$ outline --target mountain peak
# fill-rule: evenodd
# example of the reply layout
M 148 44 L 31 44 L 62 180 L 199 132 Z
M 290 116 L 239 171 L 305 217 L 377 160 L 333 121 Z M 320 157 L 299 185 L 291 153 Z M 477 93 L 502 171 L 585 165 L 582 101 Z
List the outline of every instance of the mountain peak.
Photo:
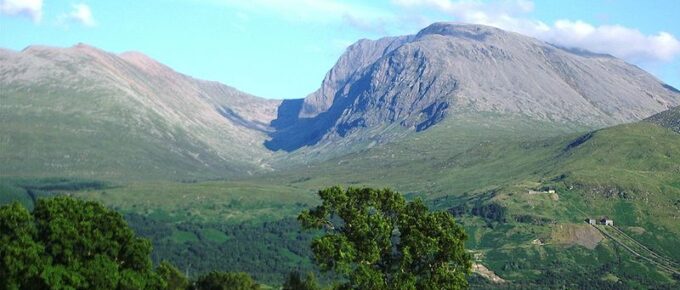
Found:
M 419 31 L 416 37 L 420 38 L 427 35 L 437 35 L 457 37 L 466 38 L 481 41 L 485 40 L 489 36 L 508 33 L 506 31 L 493 27 L 484 25 L 459 23 L 453 22 L 436 22 Z
M 100 50 L 95 47 L 91 45 L 81 42 L 79 42 L 72 46 L 72 48 L 76 49 L 87 50 Z
M 108 54 L 108 53 L 96 47 L 83 43 L 78 43 L 70 47 L 58 47 L 43 45 L 31 45 L 24 48 L 21 52 L 25 54 L 37 56 L 49 56 L 53 57 L 56 55 L 64 55 L 77 56 L 81 55 L 100 56 Z

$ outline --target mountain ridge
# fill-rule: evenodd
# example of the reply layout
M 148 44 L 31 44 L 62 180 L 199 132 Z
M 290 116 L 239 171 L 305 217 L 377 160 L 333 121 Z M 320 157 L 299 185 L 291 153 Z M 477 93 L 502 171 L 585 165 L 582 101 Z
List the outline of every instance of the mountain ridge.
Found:
M 252 174 L 316 160 L 324 160 L 406 138 L 442 123 L 458 122 L 460 116 L 498 114 L 552 123 L 567 128 L 598 128 L 640 120 L 680 103 L 680 93 L 638 68 L 610 56 L 563 48 L 512 32 L 486 26 L 444 23 L 435 23 L 412 35 L 389 37 L 373 40 L 363 39 L 350 46 L 325 76 L 319 89 L 303 99 L 269 100 L 254 96 L 218 82 L 201 80 L 183 74 L 139 52 L 110 53 L 85 44 L 78 44 L 69 48 L 30 46 L 19 52 L 0 50 L 0 83 L 5 89 L 2 93 L 6 120 L 20 120 L 19 112 L 27 116 L 51 112 L 73 123 L 69 129 L 74 138 L 80 135 L 74 116 L 97 131 L 96 124 L 133 129 L 136 146 L 156 146 L 173 153 L 162 153 L 155 159 L 160 160 L 164 155 L 177 156 L 178 163 L 191 163 L 194 169 L 182 172 L 208 172 L 211 177 Z M 15 126 L 57 126 L 45 120 L 37 125 L 25 120 Z M 64 147 L 64 152 L 46 159 L 51 161 L 70 155 Z M 105 137 L 109 144 L 118 144 L 118 140 Z
M 22 155 L 35 157 L 34 163 L 24 170 L 30 172 L 44 162 L 75 169 L 85 164 L 107 172 L 110 167 L 117 168 L 123 163 L 143 171 L 142 176 L 153 171 L 153 176 L 164 176 L 165 156 L 174 163 L 166 171 L 171 175 L 204 175 L 212 176 L 239 175 L 266 168 L 268 162 L 262 159 L 270 153 L 261 145 L 266 136 L 266 123 L 273 119 L 280 101 L 261 99 L 216 82 L 203 81 L 178 73 L 170 68 L 138 53 L 123 54 L 124 57 L 82 44 L 67 48 L 55 48 L 43 46 L 30 46 L 19 52 L 6 51 L 0 54 L 0 83 L 4 87 L 0 93 L 2 114 L 6 126 L 2 131 L 13 137 L 21 135 L 14 131 L 24 126 L 35 133 L 5 144 L 7 153 L 17 150 L 13 157 L 5 156 L 5 162 Z M 72 140 L 83 140 L 77 147 L 94 142 L 102 142 L 107 151 L 86 147 L 79 150 L 63 147 Z M 23 143 L 30 139 L 51 149 L 41 150 L 39 156 L 26 152 Z M 103 159 L 102 164 L 92 156 L 80 156 L 78 160 L 64 157 L 77 155 L 89 151 Z M 52 132 L 66 131 L 55 137 L 50 132 L 38 133 L 41 128 L 50 128 Z M 20 165 L 4 173 L 15 172 L 25 165 Z M 90 135 L 98 136 L 98 140 L 87 140 Z M 114 130 L 103 130 L 108 127 L 118 128 Z M 116 176 L 130 173 L 111 173 Z M 124 155 L 120 151 L 133 150 Z

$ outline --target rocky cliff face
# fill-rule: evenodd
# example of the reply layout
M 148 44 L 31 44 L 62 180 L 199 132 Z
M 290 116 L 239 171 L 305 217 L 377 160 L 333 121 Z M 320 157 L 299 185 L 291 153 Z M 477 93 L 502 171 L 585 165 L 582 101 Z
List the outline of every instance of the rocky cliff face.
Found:
M 384 55 L 392 51 L 410 40 L 414 36 L 402 36 L 400 37 L 388 37 L 379 39 L 374 41 L 372 40 L 363 39 L 348 47 L 346 51 L 339 59 L 335 65 L 326 75 L 319 89 L 305 98 L 299 116 L 302 118 L 307 118 L 314 117 L 320 113 L 328 110 L 332 104 L 336 94 L 347 84 L 354 81 L 361 76 L 357 74 Z
M 680 93 L 670 89 L 648 73 L 614 57 L 558 47 L 532 38 L 486 26 L 443 23 L 435 23 L 415 35 L 369 41 L 363 40 L 350 47 L 333 69 L 328 74 L 319 90 L 302 101 L 297 120 L 288 119 L 286 127 L 281 125 L 266 144 L 269 149 L 291 151 L 302 147 L 352 136 L 365 129 L 397 124 L 406 129 L 418 131 L 424 130 L 456 113 L 483 112 L 523 115 L 531 119 L 573 124 L 596 128 L 640 120 L 654 114 L 680 104 Z

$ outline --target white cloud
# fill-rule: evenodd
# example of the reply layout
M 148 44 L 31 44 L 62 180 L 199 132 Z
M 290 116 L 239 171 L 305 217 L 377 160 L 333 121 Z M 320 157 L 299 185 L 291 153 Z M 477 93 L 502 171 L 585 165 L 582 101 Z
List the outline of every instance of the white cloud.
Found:
M 663 32 L 647 35 L 635 29 L 618 25 L 602 25 L 598 26 L 579 20 L 562 19 L 550 24 L 530 17 L 535 8 L 534 2 L 530 0 L 502 0 L 490 1 L 468 0 L 390 0 L 394 7 L 400 7 L 404 9 L 380 8 L 367 2 L 352 2 L 336 0 L 200 0 L 236 8 L 249 13 L 260 13 L 271 14 L 291 21 L 319 23 L 340 23 L 358 30 L 365 31 L 378 35 L 401 33 L 419 28 L 433 22 L 427 17 L 434 15 L 461 22 L 489 25 L 535 37 L 558 45 L 581 48 L 600 53 L 607 53 L 635 63 L 652 62 L 664 62 L 674 60 L 680 53 L 680 41 L 669 33 Z
M 661 31 L 655 34 L 646 35 L 638 30 L 618 25 L 605 25 L 597 26 L 578 20 L 561 19 L 550 24 L 528 17 L 534 8 L 533 2 L 524 0 L 486 2 L 476 1 L 428 0 L 392 0 L 395 5 L 412 9 L 429 9 L 446 14 L 457 21 L 471 23 L 489 25 L 535 37 L 558 45 L 581 48 L 600 53 L 607 53 L 634 62 L 663 62 L 670 61 L 680 54 L 680 41 L 669 33 Z
M 650 35 L 646 35 L 637 30 L 617 25 L 609 25 L 595 26 L 581 21 L 557 20 L 550 30 L 538 35 L 537 36 L 553 43 L 566 46 L 581 47 L 597 52 L 609 53 L 622 58 L 637 61 L 670 61 L 680 53 L 680 41 L 670 34 L 666 32 L 660 32 Z
M 43 0 L 0 0 L 0 14 L 12 16 L 26 16 L 31 18 L 35 22 L 39 22 L 42 18 L 42 10 Z
M 67 18 L 78 23 L 82 24 L 86 26 L 95 26 L 96 24 L 89 6 L 85 4 L 76 4 L 72 6 L 73 10 L 68 14 Z

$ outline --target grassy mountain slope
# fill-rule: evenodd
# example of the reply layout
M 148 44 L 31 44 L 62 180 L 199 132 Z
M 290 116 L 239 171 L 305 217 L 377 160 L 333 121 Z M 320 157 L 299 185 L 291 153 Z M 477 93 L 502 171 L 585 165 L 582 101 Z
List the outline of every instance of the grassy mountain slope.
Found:
M 171 179 L 243 175 L 266 167 L 265 157 L 270 155 L 261 144 L 266 136 L 266 120 L 273 118 L 278 102 L 258 99 L 221 84 L 195 80 L 180 74 L 140 54 L 130 53 L 119 56 L 84 45 L 68 48 L 30 47 L 21 52 L 1 51 L 0 86 L 0 176 L 64 176 L 95 177 L 101 179 Z
M 594 275 L 599 278 L 610 277 L 609 288 L 648 288 L 659 287 L 657 283 L 670 285 L 677 276 L 632 255 L 610 239 L 605 239 L 583 222 L 586 217 L 599 218 L 604 216 L 614 219 L 616 226 L 653 251 L 673 261 L 680 261 L 680 253 L 675 245 L 680 233 L 677 222 L 680 203 L 680 192 L 677 186 L 680 177 L 677 166 L 680 162 L 680 136 L 668 130 L 643 123 L 599 131 L 567 156 L 557 156 L 555 165 L 542 180 L 534 180 L 534 188 L 548 185 L 557 189 L 557 194 L 529 194 L 531 179 L 500 188 L 490 196 L 487 203 L 504 209 L 504 222 L 499 222 L 500 227 L 488 231 L 489 219 L 485 219 L 483 226 L 471 227 L 475 242 L 486 256 L 483 260 L 502 277 L 525 279 L 552 272 L 559 276 L 587 280 Z M 545 271 L 545 264 L 551 264 L 552 270 Z M 542 245 L 534 245 L 537 238 Z
M 641 122 L 588 132 L 580 128 L 556 129 L 553 123 L 542 123 L 499 115 L 489 115 L 476 120 L 468 117 L 439 124 L 430 130 L 409 136 L 406 141 L 368 149 L 348 156 L 283 172 L 235 181 L 220 181 L 189 183 L 143 182 L 102 189 L 92 188 L 72 193 L 78 196 L 102 201 L 127 214 L 135 227 L 154 240 L 156 259 L 169 258 L 181 266 L 200 271 L 215 268 L 231 270 L 246 269 L 262 280 L 277 281 L 292 267 L 312 270 L 308 248 L 309 236 L 299 233 L 292 216 L 317 202 L 312 192 L 322 187 L 339 184 L 347 186 L 389 186 L 406 193 L 409 198 L 422 197 L 435 209 L 447 210 L 457 215 L 469 234 L 468 248 L 474 251 L 477 260 L 510 283 L 498 285 L 475 279 L 477 287 L 502 287 L 632 288 L 671 287 L 677 277 L 642 259 L 635 257 L 611 239 L 584 223 L 584 218 L 608 216 L 626 234 L 658 254 L 671 260 L 680 261 L 680 255 L 675 244 L 680 234 L 677 221 L 680 208 L 680 134 L 651 122 Z M 204 251 L 229 256 L 236 248 L 241 260 L 213 260 Z M 541 193 L 547 188 L 556 188 L 556 194 Z
M 531 123 L 524 127 L 516 120 L 489 116 L 487 125 L 482 121 L 463 123 L 441 124 L 429 131 L 414 135 L 407 141 L 369 150 L 306 168 L 273 177 L 270 182 L 286 182 L 299 186 L 320 187 L 340 183 L 347 185 L 391 186 L 428 200 L 432 207 L 450 211 L 458 215 L 471 237 L 468 246 L 475 251 L 479 261 L 512 283 L 508 287 L 542 287 L 628 288 L 671 287 L 677 278 L 655 265 L 636 257 L 583 222 L 585 218 L 613 217 L 618 228 L 656 253 L 673 261 L 680 261 L 680 253 L 675 245 L 680 233 L 677 221 L 680 217 L 680 135 L 667 128 L 648 122 L 641 122 L 585 133 L 558 133 L 548 125 Z M 547 188 L 557 188 L 557 194 L 535 193 Z M 506 129 L 490 124 L 507 124 Z

